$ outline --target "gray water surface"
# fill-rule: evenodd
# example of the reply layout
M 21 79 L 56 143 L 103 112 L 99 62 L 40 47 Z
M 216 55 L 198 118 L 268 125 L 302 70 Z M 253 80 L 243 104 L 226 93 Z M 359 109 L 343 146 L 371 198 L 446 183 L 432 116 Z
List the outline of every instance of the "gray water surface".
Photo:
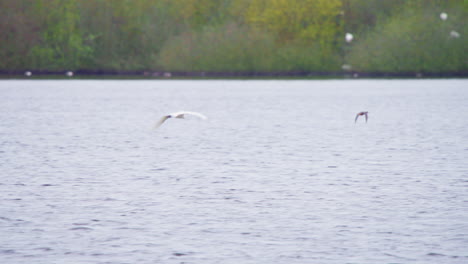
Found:
M 175 81 L 74 80 L 34 81 L 0 80 L 0 263 L 211 263 L 244 264 L 269 263 L 468 263 L 468 80 L 338 80 L 316 81 Z M 151 128 L 165 114 L 180 110 L 198 111 L 208 116 L 208 121 L 190 117 L 184 120 L 169 119 L 157 131 Z M 369 110 L 369 123 L 361 117 L 354 123 L 355 113 Z

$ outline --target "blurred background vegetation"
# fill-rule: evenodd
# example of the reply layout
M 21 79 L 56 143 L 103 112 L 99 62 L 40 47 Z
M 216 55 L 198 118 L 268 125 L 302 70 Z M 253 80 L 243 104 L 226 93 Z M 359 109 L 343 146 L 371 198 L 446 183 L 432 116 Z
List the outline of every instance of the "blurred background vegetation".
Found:
M 404 73 L 468 73 L 467 36 L 468 1 L 462 0 L 232 0 L 0 0 L 0 70 L 8 72 L 29 70 L 34 71 L 54 71 L 77 70 L 94 72 L 157 71 L 202 72 L 337 72 L 348 70 L 361 72 Z M 354 37 L 351 42 L 345 41 L 345 33 L 351 33 Z M 441 18 L 441 13 L 448 14 L 445 20 Z

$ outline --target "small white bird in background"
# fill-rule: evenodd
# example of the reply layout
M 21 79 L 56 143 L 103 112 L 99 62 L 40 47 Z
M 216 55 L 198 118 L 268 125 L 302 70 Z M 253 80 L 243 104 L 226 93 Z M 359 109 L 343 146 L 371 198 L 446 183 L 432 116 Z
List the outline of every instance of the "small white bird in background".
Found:
M 346 42 L 350 43 L 353 39 L 354 38 L 352 34 L 350 33 L 346 33 L 345 38 Z
M 453 30 L 450 32 L 450 37 L 453 38 L 459 38 L 460 36 L 460 35 L 457 31 Z
M 341 70 L 350 71 L 352 68 L 352 66 L 348 64 L 343 64 L 341 68 L 343 69 Z
M 440 18 L 445 21 L 445 19 L 446 21 L 448 17 L 447 13 L 443 12 L 440 14 Z
M 366 111 L 361 112 L 357 113 L 357 114 L 355 118 L 355 123 L 356 123 L 359 116 L 365 116 L 366 122 L 367 124 L 368 118 L 368 112 Z
M 204 120 L 208 119 L 207 118 L 206 116 L 200 113 L 195 112 L 183 111 L 179 111 L 181 112 L 176 112 L 162 117 L 155 127 L 156 128 L 160 127 L 167 119 L 171 118 L 175 118 L 184 119 L 185 117 L 185 115 L 192 115 Z

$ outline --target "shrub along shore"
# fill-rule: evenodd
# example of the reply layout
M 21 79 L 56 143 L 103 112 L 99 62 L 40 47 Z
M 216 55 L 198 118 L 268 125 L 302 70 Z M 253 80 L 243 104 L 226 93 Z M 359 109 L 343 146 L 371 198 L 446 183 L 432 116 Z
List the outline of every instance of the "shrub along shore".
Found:
M 309 78 L 334 76 L 353 77 L 466 77 L 468 73 L 468 40 L 467 36 L 468 2 L 461 0 L 279 0 L 141 0 L 137 1 L 117 0 L 113 1 L 101 0 L 22 0 L 12 1 L 0 0 L 0 76 L 19 76 L 31 71 L 31 77 L 72 74 L 68 76 L 140 76 L 152 78 L 287 77 Z
M 77 71 L 35 71 L 0 71 L 0 79 L 40 79 L 44 78 L 61 79 L 69 79 L 73 78 L 84 79 L 333 79 L 381 78 L 468 78 L 468 72 L 464 71 L 460 72 L 423 73 L 419 72 L 350 72 L 346 72 L 342 71 L 338 72 L 242 72 L 172 72 L 130 71 L 100 71 L 79 70 Z

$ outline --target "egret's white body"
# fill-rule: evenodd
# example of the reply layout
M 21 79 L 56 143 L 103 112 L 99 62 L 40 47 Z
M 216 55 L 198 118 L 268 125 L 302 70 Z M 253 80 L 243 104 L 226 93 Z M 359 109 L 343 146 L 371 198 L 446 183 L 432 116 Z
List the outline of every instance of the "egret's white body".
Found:
M 155 127 L 156 128 L 160 127 L 167 119 L 172 118 L 178 118 L 182 119 L 185 118 L 185 115 L 192 115 L 205 120 L 208 118 L 204 115 L 200 113 L 187 111 L 179 111 L 181 112 L 176 112 L 162 117 Z
M 350 33 L 346 33 L 345 38 L 346 42 L 350 43 L 353 39 L 355 37 Z
M 448 16 L 448 14 L 444 12 L 443 11 L 440 15 L 440 18 L 443 20 L 447 20 Z
M 359 116 L 365 116 L 366 122 L 367 124 L 368 118 L 368 112 L 366 111 L 361 112 L 357 113 L 357 114 L 355 118 L 355 123 L 356 123 Z
M 453 38 L 459 38 L 460 37 L 460 33 L 456 32 L 458 31 L 452 30 L 450 33 L 450 37 Z

